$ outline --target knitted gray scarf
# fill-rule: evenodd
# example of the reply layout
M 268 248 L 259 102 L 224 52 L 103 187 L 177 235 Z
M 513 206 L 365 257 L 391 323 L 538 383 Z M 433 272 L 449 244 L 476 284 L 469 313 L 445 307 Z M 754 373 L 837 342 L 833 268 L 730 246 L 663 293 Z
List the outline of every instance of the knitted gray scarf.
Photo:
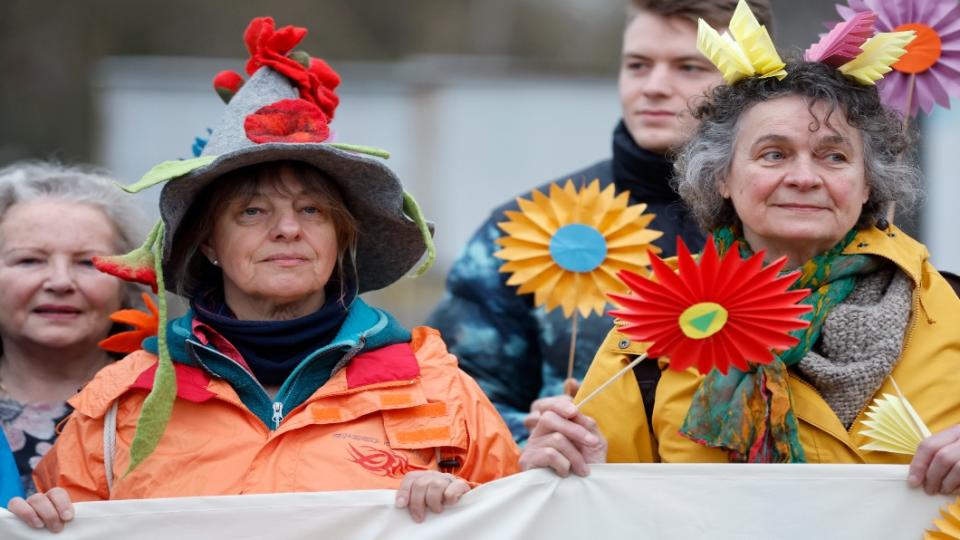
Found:
M 800 375 L 814 386 L 848 429 L 891 372 L 901 353 L 906 327 L 911 313 L 912 287 L 909 278 L 897 269 L 886 267 L 858 280 L 856 287 L 841 304 L 833 308 L 825 320 L 820 341 L 797 365 Z

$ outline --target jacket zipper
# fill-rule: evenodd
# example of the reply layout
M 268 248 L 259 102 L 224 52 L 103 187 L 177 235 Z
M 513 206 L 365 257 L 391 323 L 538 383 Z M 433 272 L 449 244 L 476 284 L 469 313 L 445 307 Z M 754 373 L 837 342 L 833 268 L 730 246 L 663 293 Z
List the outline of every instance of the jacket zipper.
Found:
M 274 423 L 274 430 L 279 429 L 280 425 L 283 418 L 283 404 L 280 402 L 273 402 L 273 413 L 272 420 Z
M 262 394 L 267 400 L 272 402 L 273 414 L 272 420 L 277 428 L 279 425 L 279 421 L 282 420 L 282 403 L 272 401 L 264 386 L 254 377 L 238 362 L 226 355 L 212 348 L 197 342 L 188 339 L 187 342 L 192 344 L 194 347 L 198 347 L 227 361 L 239 368 L 248 378 L 254 382 L 261 391 Z M 247 411 L 252 414 L 252 411 Z M 280 415 L 278 421 L 278 414 Z
M 913 289 L 912 300 L 913 306 L 907 332 L 904 338 L 901 349 L 901 357 L 906 350 L 913 334 L 917 323 L 917 319 L 920 315 L 921 304 L 919 292 L 922 284 L 917 283 Z M 852 435 L 853 426 L 856 426 L 874 400 L 870 400 L 863 406 L 851 425 L 851 428 L 847 431 Z M 891 372 L 886 376 L 891 379 L 893 370 L 895 370 L 899 361 L 891 368 Z
M 915 285 L 913 292 L 913 308 L 909 325 L 908 330 L 904 338 L 901 350 L 901 355 L 905 351 L 915 330 L 917 318 L 919 314 L 920 305 L 919 294 L 920 285 Z M 853 435 L 853 428 L 859 424 L 863 416 L 874 400 L 870 400 L 864 404 L 847 430 L 848 437 Z M 793 377 L 803 385 L 806 386 L 823 399 L 822 394 L 814 386 L 795 374 Z M 896 367 L 896 363 L 888 376 L 892 376 L 892 372 Z M 860 455 L 860 450 L 855 448 L 858 455 Z M 853 448 L 851 443 L 846 445 Z
M 361 333 L 357 341 L 344 340 L 329 344 L 316 351 L 304 359 L 278 391 L 275 398 L 279 398 L 287 393 L 289 385 L 297 378 L 304 368 L 313 358 L 338 347 L 346 345 L 350 347 L 341 361 L 350 359 L 362 350 L 368 337 L 376 334 L 386 326 L 387 320 L 380 312 L 378 322 L 366 332 Z M 271 419 L 274 425 L 275 432 L 284 418 L 282 401 L 273 401 L 262 384 L 254 377 L 238 362 L 217 350 L 195 341 L 188 339 L 186 341 L 194 346 L 199 347 L 226 360 L 236 366 L 259 387 L 264 397 L 271 401 L 273 413 Z

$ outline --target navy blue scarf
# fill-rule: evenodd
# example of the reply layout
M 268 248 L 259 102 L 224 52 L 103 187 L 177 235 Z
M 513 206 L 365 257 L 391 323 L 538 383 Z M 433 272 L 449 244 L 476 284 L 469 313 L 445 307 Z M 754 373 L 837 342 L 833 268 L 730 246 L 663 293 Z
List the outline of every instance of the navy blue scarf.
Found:
M 259 382 L 266 386 L 274 386 L 282 384 L 296 367 L 309 355 L 318 349 L 329 344 L 337 334 L 347 314 L 347 308 L 356 296 L 357 287 L 350 285 L 341 300 L 339 282 L 331 281 L 326 288 L 326 303 L 314 313 L 296 319 L 280 321 L 248 321 L 238 320 L 224 301 L 222 290 L 211 290 L 204 294 L 195 295 L 190 304 L 200 321 L 210 326 L 230 342 L 239 352 Z

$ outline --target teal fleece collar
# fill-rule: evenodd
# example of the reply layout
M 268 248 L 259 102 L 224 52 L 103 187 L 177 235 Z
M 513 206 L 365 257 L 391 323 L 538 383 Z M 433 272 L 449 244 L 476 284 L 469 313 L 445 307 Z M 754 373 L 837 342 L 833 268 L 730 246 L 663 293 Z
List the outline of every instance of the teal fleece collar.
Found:
M 243 403 L 271 429 L 276 429 L 284 414 L 302 403 L 319 388 L 325 384 L 336 370 L 342 369 L 351 358 L 359 353 L 410 341 L 412 334 L 387 312 L 370 306 L 358 297 L 351 305 L 346 318 L 335 338 L 327 345 L 311 353 L 289 376 L 273 399 L 268 396 L 261 385 L 241 366 L 209 345 L 202 345 L 192 333 L 193 312 L 189 311 L 182 317 L 169 321 L 167 332 L 171 357 L 174 362 L 192 366 L 198 366 L 231 384 Z M 153 337 L 143 341 L 143 348 L 154 355 L 157 351 L 157 338 Z

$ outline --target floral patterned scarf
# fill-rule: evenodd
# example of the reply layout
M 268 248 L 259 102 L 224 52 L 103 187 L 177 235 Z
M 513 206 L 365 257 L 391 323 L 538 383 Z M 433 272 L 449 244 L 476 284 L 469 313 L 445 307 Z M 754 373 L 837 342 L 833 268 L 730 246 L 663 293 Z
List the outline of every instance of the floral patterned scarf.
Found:
M 832 248 L 808 261 L 801 268 L 801 275 L 791 289 L 808 288 L 812 293 L 801 302 L 814 306 L 805 316 L 811 326 L 792 332 L 800 341 L 796 346 L 779 354 L 770 365 L 753 365 L 749 371 L 731 369 L 726 376 L 715 370 L 706 376 L 694 396 L 680 432 L 684 436 L 706 446 L 726 449 L 733 462 L 768 463 L 805 462 L 804 450 L 799 441 L 798 423 L 793 412 L 788 383 L 788 367 L 798 364 L 819 339 L 822 326 L 831 309 L 842 301 L 853 291 L 858 277 L 872 271 L 877 266 L 873 258 L 863 255 L 843 255 L 843 251 L 858 233 L 854 228 Z M 722 228 L 712 232 L 719 254 L 724 254 L 737 240 L 742 258 L 753 254 L 746 241 L 731 228 Z

